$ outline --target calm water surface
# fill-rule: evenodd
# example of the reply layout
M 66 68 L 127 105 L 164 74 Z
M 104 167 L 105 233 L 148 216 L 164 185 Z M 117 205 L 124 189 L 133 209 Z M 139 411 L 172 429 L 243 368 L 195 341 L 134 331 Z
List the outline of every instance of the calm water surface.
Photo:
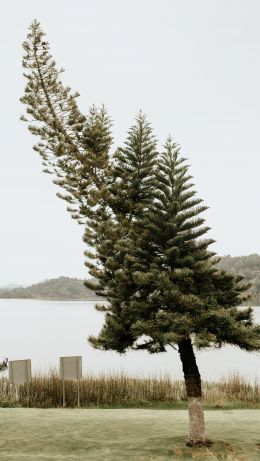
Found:
M 0 299 L 0 323 L 1 327 L 0 340 L 0 356 L 7 356 L 11 360 L 31 358 L 33 372 L 41 371 L 46 372 L 51 367 L 58 367 L 59 356 L 78 355 L 83 355 L 83 371 L 97 374 L 103 372 L 123 372 L 134 375 L 158 375 L 166 373 L 174 377 L 182 377 L 181 365 L 177 352 L 173 350 L 155 355 L 150 355 L 146 352 L 134 351 L 122 355 L 112 352 L 93 350 L 87 341 L 89 335 L 98 333 L 102 325 L 104 315 L 94 309 L 94 302 L 87 302 L 23 300 L 6 300 Z M 234 372 L 238 372 L 245 377 L 252 379 L 260 379 L 260 353 L 245 353 L 234 347 L 228 346 L 219 350 L 197 352 L 197 360 L 203 378 L 212 380 L 220 378 Z M 260 323 L 260 307 L 254 308 L 256 322 Z

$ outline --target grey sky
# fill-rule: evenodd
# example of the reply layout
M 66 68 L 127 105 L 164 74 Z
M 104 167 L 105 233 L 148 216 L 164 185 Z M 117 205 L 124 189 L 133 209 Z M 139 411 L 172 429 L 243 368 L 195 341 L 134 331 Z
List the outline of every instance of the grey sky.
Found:
M 0 182 L 1 218 L 0 251 L 1 262 L 0 285 L 11 283 L 28 283 L 62 275 L 85 276 L 82 236 L 83 229 L 67 215 L 65 204 L 55 196 L 55 188 L 49 176 L 42 173 L 40 160 L 31 148 L 36 141 L 19 118 L 24 109 L 19 100 L 25 84 L 21 70 L 22 42 L 25 38 L 29 24 L 35 18 L 40 19 L 58 65 L 65 67 L 64 81 L 82 94 L 78 104 L 84 112 L 92 104 L 105 103 L 114 121 L 115 144 L 120 144 L 140 107 L 147 114 L 161 143 L 170 131 L 182 147 L 183 154 L 188 157 L 198 193 L 210 208 L 204 215 L 212 229 L 210 235 L 218 242 L 211 247 L 220 254 L 240 255 L 260 252 L 259 227 L 259 210 L 260 142 L 259 130 L 260 102 L 260 3 L 256 0 L 94 0 L 32 0 L 10 0 L 1 4 L 0 31 L 1 39 L 1 122 L 1 159 Z

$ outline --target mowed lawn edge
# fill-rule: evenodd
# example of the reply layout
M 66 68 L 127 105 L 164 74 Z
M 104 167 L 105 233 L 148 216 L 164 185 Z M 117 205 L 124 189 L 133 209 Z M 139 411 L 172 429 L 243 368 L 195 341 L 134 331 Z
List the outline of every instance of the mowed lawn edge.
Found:
M 48 409 L 0 408 L 0 460 L 77 460 L 98 461 L 104 458 L 108 461 L 116 460 L 120 461 L 133 460 L 140 461 L 187 460 L 198 459 L 202 461 L 219 459 L 223 460 L 256 461 L 260 459 L 260 410 L 227 410 L 205 411 L 207 430 L 207 436 L 214 442 L 211 448 L 198 448 L 192 449 L 185 446 L 185 437 L 187 432 L 188 420 L 187 410 L 110 409 Z

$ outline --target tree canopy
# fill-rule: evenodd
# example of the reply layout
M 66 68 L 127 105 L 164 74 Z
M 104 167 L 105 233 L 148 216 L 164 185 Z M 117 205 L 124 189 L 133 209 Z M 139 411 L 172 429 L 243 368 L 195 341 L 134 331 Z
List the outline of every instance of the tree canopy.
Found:
M 76 102 L 77 94 L 61 83 L 60 74 L 38 22 L 34 20 L 24 46 L 25 54 L 23 62 L 27 84 L 22 101 L 27 107 L 25 120 L 30 119 L 29 130 L 42 139 L 34 148 L 43 158 L 44 171 L 55 175 L 54 182 L 66 192 L 57 194 L 68 202 L 68 209 L 74 218 L 85 225 L 84 240 L 88 246 L 86 253 L 86 264 L 90 272 L 99 282 L 85 282 L 89 287 L 108 298 L 109 306 L 102 306 L 106 313 L 105 325 L 98 338 L 89 338 L 95 347 L 110 348 L 123 352 L 129 347 L 146 349 L 151 352 L 165 351 L 165 346 L 178 344 L 181 338 L 192 337 L 197 347 L 206 347 L 227 342 L 249 350 L 259 349 L 259 327 L 253 325 L 251 308 L 241 311 L 236 308 L 247 298 L 243 293 L 249 286 L 241 284 L 242 277 L 232 275 L 216 267 L 218 260 L 208 248 L 214 241 L 201 238 L 208 230 L 201 215 L 206 208 L 193 189 L 187 165 L 176 143 L 169 137 L 166 141 L 162 151 L 158 150 L 155 136 L 146 116 L 139 112 L 134 124 L 129 131 L 124 146 L 111 153 L 112 140 L 111 121 L 104 107 L 97 109 L 94 105 L 86 116 L 81 113 Z M 148 339 L 139 343 L 144 336 Z

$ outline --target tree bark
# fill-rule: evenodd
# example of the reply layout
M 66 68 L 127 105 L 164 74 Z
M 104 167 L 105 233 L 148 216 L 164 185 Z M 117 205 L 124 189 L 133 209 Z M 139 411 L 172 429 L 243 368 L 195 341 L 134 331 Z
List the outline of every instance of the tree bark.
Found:
M 179 344 L 179 352 L 183 370 L 188 401 L 189 421 L 189 435 L 187 441 L 188 446 L 204 445 L 206 443 L 205 434 L 204 414 L 203 407 L 202 396 L 201 379 L 195 356 L 193 349 L 192 343 L 190 338 L 182 340 Z

